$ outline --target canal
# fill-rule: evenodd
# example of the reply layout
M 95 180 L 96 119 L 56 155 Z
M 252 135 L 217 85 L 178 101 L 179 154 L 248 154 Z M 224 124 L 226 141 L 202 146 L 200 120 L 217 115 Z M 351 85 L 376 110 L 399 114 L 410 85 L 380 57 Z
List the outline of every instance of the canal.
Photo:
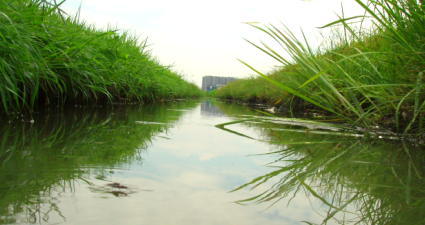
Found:
M 112 107 L 87 107 L 77 106 L 63 110 L 46 110 L 28 118 L 18 115 L 13 120 L 2 120 L 0 144 L 0 224 L 113 224 L 186 225 L 191 224 L 214 225 L 237 224 L 241 225 L 314 224 L 424 224 L 425 213 L 424 150 L 420 143 L 410 144 L 383 138 L 366 138 L 354 132 L 347 132 L 337 125 L 293 119 L 285 119 L 264 113 L 260 110 L 212 100 L 184 101 L 145 106 L 119 105 Z

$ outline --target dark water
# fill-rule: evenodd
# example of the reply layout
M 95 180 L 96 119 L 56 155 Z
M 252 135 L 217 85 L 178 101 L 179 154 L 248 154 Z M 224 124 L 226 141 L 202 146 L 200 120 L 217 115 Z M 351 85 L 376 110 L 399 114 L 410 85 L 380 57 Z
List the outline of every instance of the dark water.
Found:
M 306 123 L 301 120 L 289 120 L 266 116 L 260 112 L 240 106 L 208 101 L 201 102 L 183 102 L 151 106 L 130 106 L 110 108 L 76 108 L 59 112 L 43 112 L 31 119 L 2 121 L 0 145 L 0 224 L 181 224 L 237 224 L 244 225 L 271 224 L 425 224 L 425 156 L 423 148 L 386 140 L 366 140 L 355 134 L 339 132 L 339 128 L 319 123 Z

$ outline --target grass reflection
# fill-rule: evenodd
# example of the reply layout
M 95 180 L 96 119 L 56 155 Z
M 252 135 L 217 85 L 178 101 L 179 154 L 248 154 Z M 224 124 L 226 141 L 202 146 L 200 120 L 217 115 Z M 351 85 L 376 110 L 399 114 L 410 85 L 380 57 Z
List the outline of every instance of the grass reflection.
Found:
M 121 107 L 105 109 L 74 109 L 61 112 L 46 112 L 33 119 L 34 123 L 15 121 L 4 121 L 3 124 L 11 123 L 0 127 L 0 152 L 0 224 L 31 223 L 47 222 L 52 215 L 64 217 L 57 205 L 59 196 L 64 192 L 73 191 L 76 184 L 80 182 L 88 182 L 86 178 L 91 174 L 103 177 L 107 177 L 111 168 L 119 167 L 135 160 L 141 160 L 140 152 L 144 150 L 151 142 L 154 135 L 165 131 L 175 123 L 184 112 L 175 110 L 167 110 L 171 107 L 175 109 L 187 109 L 196 106 L 196 102 L 187 102 L 161 106 Z M 157 122 L 157 124 L 140 124 L 135 121 L 142 121 Z
M 268 165 L 272 168 L 271 172 L 255 178 L 249 182 L 240 186 L 234 190 L 249 189 L 256 193 L 252 197 L 238 201 L 239 204 L 262 203 L 272 205 L 280 201 L 289 203 L 298 194 L 304 193 L 322 202 L 326 210 L 323 216 L 322 224 L 334 223 L 343 224 L 425 224 L 425 170 L 423 166 L 425 161 L 424 146 L 413 146 L 400 142 L 378 139 L 355 138 L 336 132 L 319 132 L 299 126 L 278 124 L 267 121 L 259 122 L 258 117 L 254 117 L 255 123 L 241 122 L 246 126 L 260 130 L 263 139 L 274 146 L 274 150 L 265 154 L 274 156 L 275 160 Z M 225 111 L 235 116 L 234 108 L 228 108 L 224 105 L 217 105 Z M 308 221 L 303 221 L 308 224 L 314 224 Z

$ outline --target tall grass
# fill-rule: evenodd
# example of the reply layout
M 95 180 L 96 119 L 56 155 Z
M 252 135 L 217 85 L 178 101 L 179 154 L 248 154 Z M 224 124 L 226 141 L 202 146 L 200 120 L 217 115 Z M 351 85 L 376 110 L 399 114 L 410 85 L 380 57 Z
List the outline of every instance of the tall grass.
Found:
M 0 98 L 2 111 L 8 112 L 13 111 L 30 110 L 41 104 L 61 104 L 73 102 L 140 101 L 151 101 L 189 96 L 199 95 L 200 91 L 195 85 L 187 82 L 169 68 L 161 65 L 151 57 L 144 42 L 140 43 L 136 38 L 126 33 L 121 33 L 116 30 L 100 30 L 79 20 L 78 15 L 74 17 L 67 16 L 60 8 L 60 4 L 54 4 L 44 0 L 5 0 L 0 2 Z
M 286 28 L 272 25 L 263 25 L 249 24 L 254 28 L 262 32 L 282 46 L 282 50 L 274 49 L 264 44 L 260 45 L 250 42 L 254 46 L 282 64 L 282 69 L 271 75 L 267 75 L 247 63 L 242 62 L 271 84 L 279 88 L 283 93 L 287 93 L 300 99 L 305 103 L 338 116 L 354 125 L 370 128 L 377 126 L 383 126 L 397 133 L 425 133 L 425 99 L 424 95 L 425 49 L 425 14 L 424 6 L 414 0 L 371 0 L 365 1 L 353 0 L 366 11 L 365 15 L 347 18 L 342 15 L 339 20 L 327 24 L 322 28 L 337 26 L 341 28 L 339 39 L 331 40 L 329 45 L 324 48 L 313 49 L 303 33 L 300 38 Z M 369 27 L 358 28 L 358 24 L 362 24 L 365 20 L 372 21 L 373 25 Z M 217 95 L 233 97 L 231 94 L 222 94 L 220 89 Z M 290 57 L 285 57 L 282 52 L 288 53 Z M 231 85 L 223 90 L 229 92 Z

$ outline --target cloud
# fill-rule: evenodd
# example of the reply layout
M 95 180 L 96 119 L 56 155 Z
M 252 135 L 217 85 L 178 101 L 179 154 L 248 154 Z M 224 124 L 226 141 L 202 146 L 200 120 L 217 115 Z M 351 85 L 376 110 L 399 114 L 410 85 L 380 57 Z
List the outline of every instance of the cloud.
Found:
M 274 0 L 255 1 L 251 0 L 239 0 L 229 1 L 225 0 L 207 1 L 184 0 L 176 1 L 168 0 L 146 1 L 120 0 L 68 0 L 65 4 L 65 9 L 72 14 L 77 10 L 78 6 L 82 1 L 82 18 L 91 23 L 104 28 L 110 25 L 116 26 L 122 29 L 129 30 L 143 38 L 148 36 L 152 49 L 152 53 L 161 63 L 174 66 L 174 69 L 185 74 L 187 78 L 195 81 L 200 84 L 202 75 L 216 75 L 245 77 L 253 73 L 239 63 L 236 58 L 244 59 L 263 71 L 270 71 L 276 63 L 245 42 L 242 38 L 253 40 L 266 40 L 266 36 L 242 23 L 253 21 L 276 24 L 283 23 L 293 30 L 298 31 L 301 27 L 313 42 L 320 42 L 317 27 L 336 19 L 336 13 L 341 11 L 341 4 L 345 5 L 344 11 L 347 16 L 360 14 L 361 10 L 348 0 L 313 0 L 309 1 L 293 0 L 278 1 Z

